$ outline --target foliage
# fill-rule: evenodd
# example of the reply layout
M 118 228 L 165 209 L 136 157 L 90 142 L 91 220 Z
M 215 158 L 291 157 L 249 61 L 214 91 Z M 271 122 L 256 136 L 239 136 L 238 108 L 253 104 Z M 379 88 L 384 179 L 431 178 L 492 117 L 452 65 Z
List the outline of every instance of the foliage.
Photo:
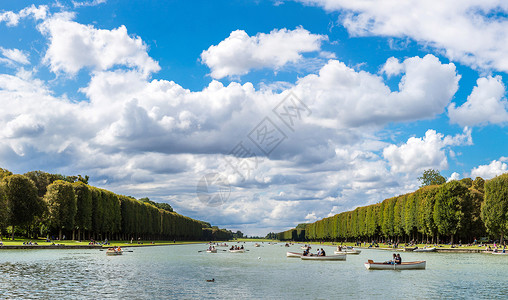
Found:
M 421 182 L 421 186 L 438 185 L 444 184 L 447 180 L 440 174 L 438 170 L 429 169 L 424 171 L 422 176 L 417 179 Z
M 508 232 L 508 172 L 485 182 L 485 200 L 481 208 L 481 217 L 488 232 L 495 235 L 501 235 L 503 238 L 504 233 Z

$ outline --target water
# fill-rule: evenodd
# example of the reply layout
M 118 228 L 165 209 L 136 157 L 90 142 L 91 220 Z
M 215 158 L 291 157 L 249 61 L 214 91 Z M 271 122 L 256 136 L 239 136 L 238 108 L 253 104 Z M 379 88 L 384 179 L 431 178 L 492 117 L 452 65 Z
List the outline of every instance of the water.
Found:
M 390 259 L 392 253 L 379 250 L 362 250 L 361 255 L 349 255 L 346 261 L 302 261 L 296 258 L 285 258 L 286 251 L 300 252 L 299 246 L 284 247 L 280 244 L 272 245 L 264 244 L 258 248 L 247 242 L 246 247 L 249 251 L 243 254 L 224 252 L 221 247 L 218 254 L 197 251 L 205 249 L 206 245 L 181 245 L 135 248 L 121 256 L 106 256 L 104 250 L 0 250 L 0 298 L 47 299 L 53 298 L 68 299 L 228 299 L 336 299 L 345 297 L 386 299 L 391 298 L 449 298 L 508 299 L 506 279 L 508 272 L 508 256 L 497 256 L 484 254 L 416 253 L 400 253 L 404 261 L 427 260 L 427 270 L 381 271 L 367 271 L 363 264 L 368 259 L 382 261 Z M 333 254 L 334 247 L 323 247 L 329 254 Z M 212 283 L 205 281 L 212 278 L 216 281 Z

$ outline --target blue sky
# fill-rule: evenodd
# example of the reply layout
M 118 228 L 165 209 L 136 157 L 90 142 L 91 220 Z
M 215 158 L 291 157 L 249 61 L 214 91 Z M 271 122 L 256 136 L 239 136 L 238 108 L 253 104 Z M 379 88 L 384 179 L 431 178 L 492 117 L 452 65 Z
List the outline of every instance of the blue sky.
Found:
M 439 169 L 448 180 L 480 176 L 487 179 L 508 171 L 507 144 L 508 106 L 506 96 L 508 26 L 508 5 L 502 2 L 375 1 L 310 0 L 292 1 L 2 1 L 0 7 L 0 166 L 16 173 L 38 170 L 69 175 L 88 174 L 92 184 L 118 193 L 170 203 L 180 213 L 256 236 L 285 229 L 416 189 L 419 184 L 416 178 L 427 168 Z M 218 191 L 217 182 L 229 191 L 219 202 L 208 202 Z M 198 184 L 219 178 L 204 194 L 196 193 Z

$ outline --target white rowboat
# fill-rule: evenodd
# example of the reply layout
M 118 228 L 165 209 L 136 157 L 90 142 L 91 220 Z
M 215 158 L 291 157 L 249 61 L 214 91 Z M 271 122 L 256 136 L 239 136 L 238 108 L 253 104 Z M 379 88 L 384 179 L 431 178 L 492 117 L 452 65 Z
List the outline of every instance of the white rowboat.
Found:
M 422 248 L 418 248 L 412 251 L 415 252 L 434 252 L 436 251 L 436 247 L 427 248 L 426 247 Z
M 344 254 L 353 255 L 357 255 L 361 253 L 361 250 L 351 250 L 347 249 L 349 250 L 335 251 L 334 250 L 334 254 Z
M 303 256 L 302 254 L 301 259 L 304 260 L 311 260 L 330 261 L 345 261 L 346 259 L 346 255 L 344 254 L 340 255 L 322 256 Z
M 401 264 L 388 264 L 380 262 L 374 262 L 370 259 L 366 264 L 365 262 L 365 267 L 370 270 L 406 270 L 425 269 L 426 265 L 426 261 L 404 262 Z
M 491 254 L 498 255 L 508 255 L 508 252 L 502 253 L 504 252 L 491 252 Z
M 300 258 L 302 255 L 301 253 L 289 252 L 287 252 L 286 255 L 288 257 L 296 258 Z
M 111 256 L 117 255 L 121 255 L 123 254 L 123 250 L 117 250 L 109 249 L 106 251 L 106 255 Z
M 206 250 L 207 253 L 217 253 L 217 249 L 212 249 L 214 250 Z
M 241 249 L 237 250 L 229 250 L 230 253 L 243 253 L 246 251 L 244 249 Z

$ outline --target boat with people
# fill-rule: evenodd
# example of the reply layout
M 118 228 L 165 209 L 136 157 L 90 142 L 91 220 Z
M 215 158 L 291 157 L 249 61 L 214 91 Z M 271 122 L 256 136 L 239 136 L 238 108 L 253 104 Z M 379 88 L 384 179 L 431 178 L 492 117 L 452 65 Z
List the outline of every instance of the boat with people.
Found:
M 426 247 L 422 248 L 417 248 L 412 251 L 414 252 L 436 252 L 437 250 L 437 248 L 435 247 Z
M 245 249 L 239 249 L 235 250 L 229 250 L 230 253 L 244 253 L 245 251 Z
M 208 253 L 217 253 L 217 249 L 210 249 L 205 251 Z
M 107 249 L 106 254 L 106 255 L 110 256 L 121 255 L 123 254 L 123 250 L 119 247 L 111 247 Z
M 286 252 L 286 256 L 289 257 L 295 258 L 299 258 L 303 255 L 301 253 L 291 252 Z
M 329 261 L 345 261 L 346 259 L 346 255 L 344 254 L 340 254 L 342 255 L 338 255 L 320 256 L 315 255 L 309 256 L 303 256 L 303 254 L 300 258 L 303 260 L 310 260 Z
M 491 254 L 498 255 L 508 255 L 508 252 L 491 252 Z
M 364 263 L 366 269 L 371 270 L 412 270 L 425 269 L 426 267 L 426 261 L 403 262 L 399 264 L 394 264 L 386 262 L 375 262 L 372 260 L 368 260 L 368 262 Z
M 338 246 L 336 250 L 335 249 L 334 254 L 344 254 L 355 255 L 359 255 L 361 252 L 361 250 L 354 249 L 353 247 L 349 246 L 345 247 L 347 246 L 341 247 L 343 246 Z
M 256 243 L 255 242 L 254 247 L 260 247 L 260 244 Z

